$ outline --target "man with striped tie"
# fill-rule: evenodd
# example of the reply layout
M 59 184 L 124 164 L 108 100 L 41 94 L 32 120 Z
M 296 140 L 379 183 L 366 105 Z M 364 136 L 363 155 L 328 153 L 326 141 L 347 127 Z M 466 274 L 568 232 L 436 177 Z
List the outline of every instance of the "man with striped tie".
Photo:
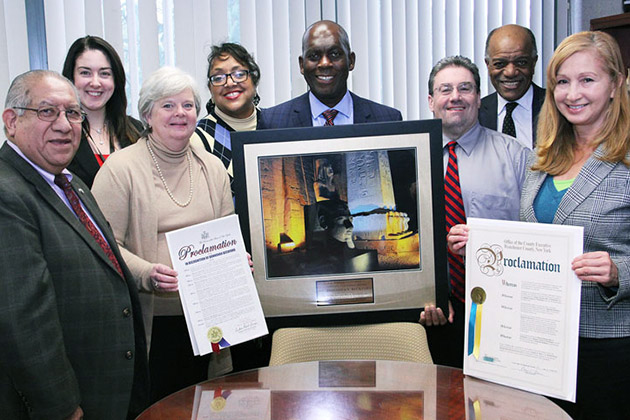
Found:
M 442 119 L 444 155 L 446 234 L 455 225 L 465 223 L 467 216 L 472 217 L 509 220 L 518 220 L 521 188 L 524 178 L 527 158 L 530 150 L 519 143 L 514 138 L 481 126 L 478 121 L 480 102 L 480 79 L 478 69 L 467 57 L 453 56 L 442 59 L 433 67 L 429 79 L 429 106 L 435 117 Z M 433 305 L 427 306 L 421 315 L 420 322 L 427 327 L 429 343 L 434 363 L 458 367 L 463 367 L 464 333 L 465 271 L 462 257 L 448 252 L 449 302 L 449 312 L 447 317 L 441 310 Z
M 76 88 L 68 79 L 53 71 L 33 70 L 16 77 L 9 88 L 2 117 L 7 140 L 0 148 L 0 262 L 2 273 L 0 288 L 0 419 L 70 419 L 119 420 L 136 417 L 148 404 L 149 384 L 145 336 L 136 282 L 121 255 L 112 230 L 87 186 L 66 169 L 78 149 L 81 136 L 81 124 L 84 118 Z

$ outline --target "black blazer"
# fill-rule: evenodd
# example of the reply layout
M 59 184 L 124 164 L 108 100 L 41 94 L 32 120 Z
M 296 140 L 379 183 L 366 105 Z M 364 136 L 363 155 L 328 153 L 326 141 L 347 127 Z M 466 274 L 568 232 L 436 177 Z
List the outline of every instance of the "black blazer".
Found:
M 261 120 L 259 124 L 259 129 L 268 129 L 298 127 L 312 127 L 312 119 L 308 92 L 288 101 L 273 107 L 267 109 L 263 109 L 261 113 Z M 362 98 L 350 92 L 353 101 L 354 123 L 386 122 L 389 121 L 402 121 L 402 114 L 396 109 Z
M 88 140 L 82 129 L 82 135 L 78 150 L 70 164 L 68 165 L 67 169 L 77 176 L 91 189 L 95 176 L 100 168 L 100 166 L 91 148 Z M 143 124 L 135 118 L 128 116 L 129 122 L 141 133 L 143 129 Z M 126 138 L 124 139 L 120 139 L 120 143 L 123 148 L 132 144 L 130 140 Z
M 481 125 L 490 129 L 497 130 L 497 110 L 498 102 L 497 93 L 495 92 L 481 99 L 481 106 L 479 112 L 478 118 Z M 539 113 L 545 98 L 545 90 L 535 84 L 532 84 L 533 88 L 532 119 L 532 132 L 533 142 L 532 147 L 534 147 L 536 142 L 536 129 Z

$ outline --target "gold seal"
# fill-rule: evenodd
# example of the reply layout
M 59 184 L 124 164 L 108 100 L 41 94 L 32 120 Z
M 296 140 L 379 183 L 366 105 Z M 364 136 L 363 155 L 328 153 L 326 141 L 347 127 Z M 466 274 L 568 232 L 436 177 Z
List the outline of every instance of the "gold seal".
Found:
M 219 397 L 215 397 L 211 403 L 211 407 L 212 411 L 217 412 L 222 411 L 225 407 L 226 403 L 226 399 L 224 397 L 220 396 Z
M 474 287 L 471 292 L 471 297 L 473 302 L 477 304 L 482 304 L 485 302 L 486 298 L 486 293 L 483 288 L 479 287 Z
M 223 336 L 222 330 L 218 327 L 215 326 L 210 328 L 207 334 L 208 338 L 209 339 L 211 343 L 216 344 L 220 342 L 222 340 Z

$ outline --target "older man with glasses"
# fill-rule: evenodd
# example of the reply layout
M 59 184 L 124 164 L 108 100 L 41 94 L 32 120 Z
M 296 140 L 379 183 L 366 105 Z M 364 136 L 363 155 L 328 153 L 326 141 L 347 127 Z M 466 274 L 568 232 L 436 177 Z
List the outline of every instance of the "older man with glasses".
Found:
M 0 418 L 5 419 L 113 419 L 135 418 L 148 402 L 148 381 L 146 344 L 136 283 L 120 254 L 114 235 L 86 185 L 66 169 L 79 147 L 83 115 L 76 90 L 70 81 L 52 71 L 36 70 L 17 76 L 9 89 L 2 117 L 7 140 L 0 150 L 0 262 L 2 269 L 0 292 Z
M 435 117 L 442 120 L 443 136 L 443 150 L 445 181 L 446 228 L 447 234 L 454 225 L 465 224 L 466 216 L 506 220 L 518 220 L 521 189 L 524 178 L 527 158 L 530 150 L 519 143 L 514 138 L 481 126 L 478 121 L 480 102 L 480 79 L 478 69 L 467 57 L 453 56 L 440 60 L 432 69 L 429 79 L 429 106 Z M 463 367 L 464 329 L 465 274 L 462 257 L 449 253 L 448 260 L 450 293 L 449 300 L 449 313 L 446 317 L 440 308 L 430 305 L 422 312 L 420 322 L 427 327 L 429 343 L 435 363 L 457 367 Z

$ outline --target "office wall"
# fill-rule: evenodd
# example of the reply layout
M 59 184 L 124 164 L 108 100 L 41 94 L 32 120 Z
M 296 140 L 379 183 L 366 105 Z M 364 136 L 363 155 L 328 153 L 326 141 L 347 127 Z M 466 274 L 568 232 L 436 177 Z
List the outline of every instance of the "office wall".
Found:
M 590 20 L 596 18 L 623 13 L 622 0 L 571 0 L 571 21 L 573 26 L 571 33 L 583 31 L 590 29 Z

